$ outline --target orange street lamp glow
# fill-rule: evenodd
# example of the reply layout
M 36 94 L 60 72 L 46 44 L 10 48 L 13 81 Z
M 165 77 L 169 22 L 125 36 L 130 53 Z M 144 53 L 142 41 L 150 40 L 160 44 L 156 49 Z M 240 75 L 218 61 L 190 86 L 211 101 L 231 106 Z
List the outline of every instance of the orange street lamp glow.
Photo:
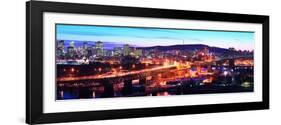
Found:
M 73 68 L 71 68 L 71 72 L 75 72 L 75 69 Z

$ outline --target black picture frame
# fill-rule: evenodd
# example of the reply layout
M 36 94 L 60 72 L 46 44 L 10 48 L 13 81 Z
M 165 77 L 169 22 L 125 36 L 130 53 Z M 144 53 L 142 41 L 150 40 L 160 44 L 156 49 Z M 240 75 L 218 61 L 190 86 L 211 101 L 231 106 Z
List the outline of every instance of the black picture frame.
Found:
M 250 110 L 269 109 L 269 16 L 261 15 L 234 14 L 210 12 L 188 11 L 179 10 L 157 9 L 148 8 L 126 7 L 116 6 L 94 5 L 86 4 L 68 3 L 56 2 L 28 1 L 26 4 L 26 123 L 31 124 L 67 122 L 110 119 L 131 118 L 143 117 L 162 116 L 172 115 L 195 114 L 202 113 L 225 112 Z M 110 15 L 136 17 L 165 18 L 166 19 L 186 19 L 210 21 L 238 22 L 247 23 L 253 23 L 262 24 L 262 68 L 263 72 L 262 73 L 263 78 L 262 85 L 262 102 L 248 102 L 224 104 L 212 104 L 204 105 L 182 106 L 162 107 L 152 108 L 130 109 L 115 110 L 97 111 L 66 112 L 68 113 L 43 113 L 43 49 L 43 12 L 75 13 L 78 14 L 87 14 Z

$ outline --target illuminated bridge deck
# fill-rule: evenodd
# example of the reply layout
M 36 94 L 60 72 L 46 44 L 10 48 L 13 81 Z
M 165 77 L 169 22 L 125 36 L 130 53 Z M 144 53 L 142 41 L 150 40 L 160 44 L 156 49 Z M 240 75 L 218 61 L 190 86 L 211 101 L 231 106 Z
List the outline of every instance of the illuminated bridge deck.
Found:
M 125 72 L 121 72 L 111 73 L 109 74 L 107 73 L 99 75 L 84 76 L 70 77 L 63 77 L 57 78 L 57 82 L 70 82 L 84 80 L 93 80 L 109 78 L 114 78 L 127 76 L 131 75 L 135 75 L 144 73 L 156 71 L 161 70 L 172 68 L 176 68 L 176 65 L 167 65 L 169 66 L 154 67 L 156 68 L 145 69 L 133 71 Z

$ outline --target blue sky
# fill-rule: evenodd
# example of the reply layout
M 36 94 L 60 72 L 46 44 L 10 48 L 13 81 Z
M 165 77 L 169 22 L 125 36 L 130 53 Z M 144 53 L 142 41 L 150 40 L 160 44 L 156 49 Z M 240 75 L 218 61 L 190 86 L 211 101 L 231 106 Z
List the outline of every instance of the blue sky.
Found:
M 253 50 L 254 46 L 254 32 L 234 32 L 218 31 L 196 30 L 191 30 L 183 29 L 185 30 L 173 29 L 147 28 L 122 27 L 99 26 L 77 25 L 63 25 L 59 24 L 56 25 L 57 31 L 57 40 L 63 40 L 86 41 L 102 41 L 114 43 L 119 44 L 128 44 L 136 46 L 143 47 L 159 45 L 166 46 L 170 45 L 187 44 L 205 44 L 211 46 L 226 48 L 233 47 L 237 49 L 246 50 Z

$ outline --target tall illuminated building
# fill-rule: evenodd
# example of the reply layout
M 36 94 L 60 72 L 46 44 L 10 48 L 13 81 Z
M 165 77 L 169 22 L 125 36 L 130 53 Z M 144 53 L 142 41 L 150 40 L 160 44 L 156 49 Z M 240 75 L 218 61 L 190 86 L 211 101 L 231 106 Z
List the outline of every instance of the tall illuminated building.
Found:
M 129 44 L 125 44 L 123 47 L 124 51 L 123 49 L 123 54 L 124 56 L 128 56 L 130 53 L 130 49 Z
M 113 52 L 114 50 L 114 56 L 121 56 L 122 54 L 122 48 L 120 47 L 114 47 Z
M 71 41 L 69 45 L 69 46 L 74 48 L 75 46 L 74 45 L 74 41 Z
M 142 49 L 136 49 L 134 53 L 135 53 L 135 55 L 139 57 L 140 56 L 142 56 L 142 52 L 143 54 Z
M 68 44 L 70 45 L 67 47 L 67 53 L 68 57 L 73 58 L 75 55 L 75 50 L 74 41 L 72 41 Z
M 64 42 L 65 41 L 61 40 L 59 42 L 58 40 L 57 48 L 61 48 L 64 49 Z
M 97 41 L 95 45 L 95 49 L 97 57 L 98 56 L 103 56 L 104 55 L 103 42 L 99 41 Z
M 88 56 L 88 47 L 87 42 L 83 42 L 83 46 L 82 51 L 83 56 Z
M 136 48 L 134 47 L 129 47 L 131 57 L 132 56 L 136 56 L 136 54 L 135 51 L 136 53 Z
M 88 47 L 87 50 L 87 57 L 93 56 L 93 55 L 94 51 L 93 53 L 94 49 L 93 47 Z
M 114 56 L 114 51 L 112 50 L 107 49 L 109 50 L 105 49 L 104 49 L 104 56 L 110 57 Z
M 57 42 L 57 48 L 56 53 L 58 57 L 60 57 L 64 56 L 64 42 L 65 41 L 61 40 Z
M 88 47 L 87 42 L 83 42 L 83 49 L 87 49 Z

